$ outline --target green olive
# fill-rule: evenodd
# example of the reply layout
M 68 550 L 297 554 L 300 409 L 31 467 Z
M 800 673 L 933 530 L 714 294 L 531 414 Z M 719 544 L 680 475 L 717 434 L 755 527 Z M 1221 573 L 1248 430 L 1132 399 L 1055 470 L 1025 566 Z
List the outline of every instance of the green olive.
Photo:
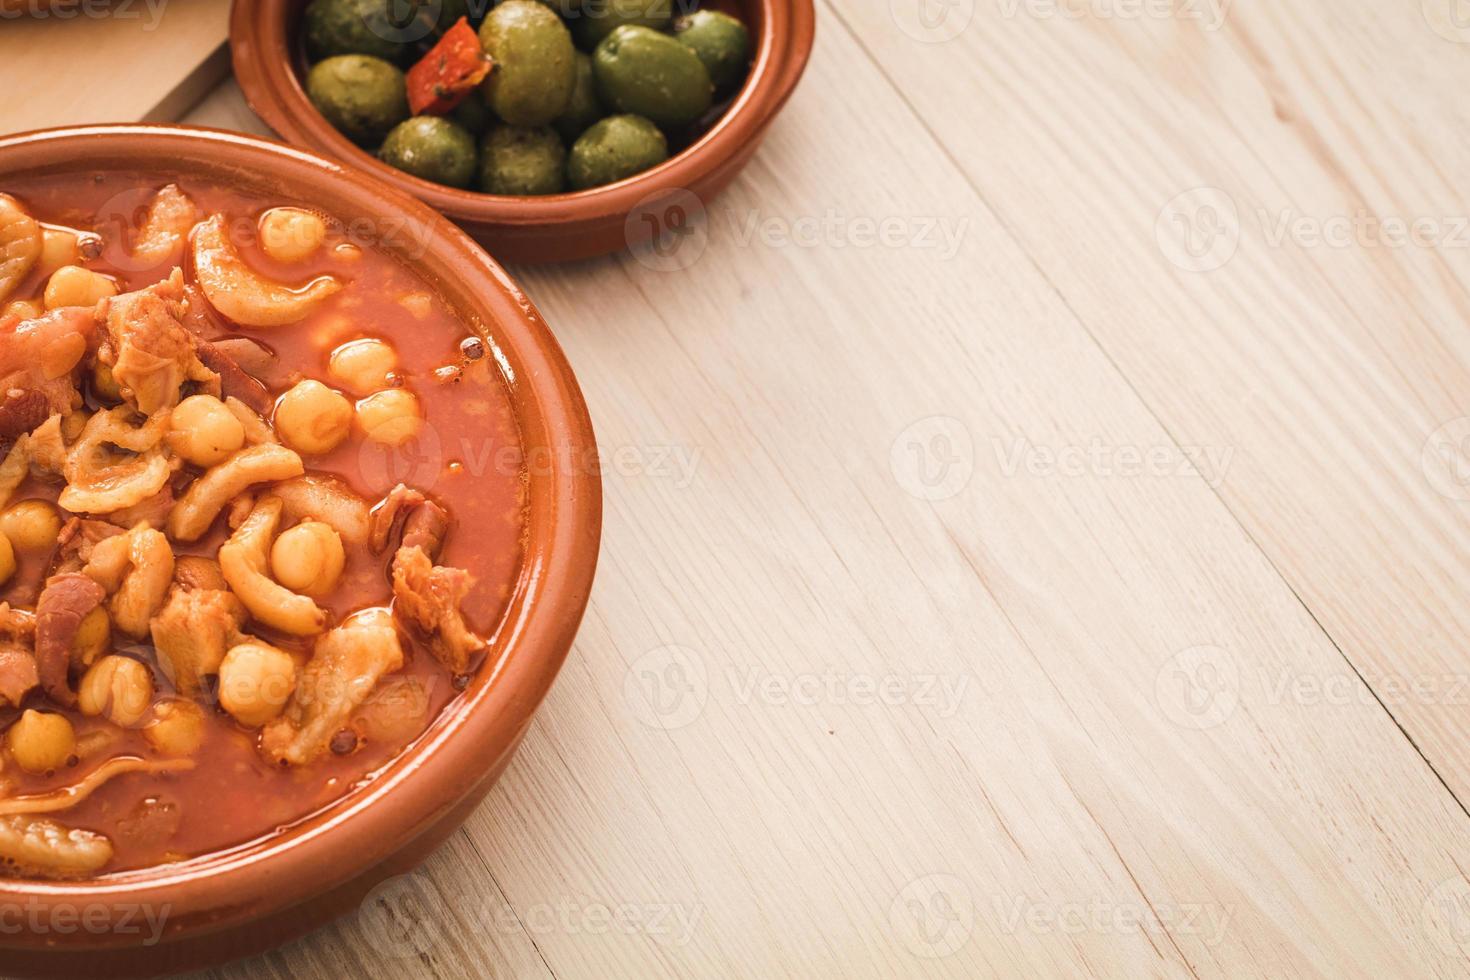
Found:
M 745 25 L 735 18 L 719 11 L 699 10 L 675 20 L 673 28 L 674 38 L 692 49 L 704 64 L 717 90 L 731 90 L 747 73 L 749 54 L 749 36 Z
M 383 59 L 362 55 L 341 55 L 321 61 L 309 71 L 306 82 L 308 96 L 316 107 L 332 125 L 351 139 L 363 145 L 375 145 L 395 126 L 409 116 L 404 74 L 397 68 Z
M 555 127 L 565 141 L 569 144 L 575 141 L 585 129 L 602 117 L 604 112 L 597 96 L 591 58 L 586 53 L 576 52 L 576 80 L 571 99 L 567 106 L 554 122 Z
M 579 190 L 614 182 L 635 175 L 664 161 L 668 155 L 667 142 L 662 132 L 650 121 L 637 115 L 614 115 L 597 122 L 585 131 L 571 149 L 567 166 L 568 182 L 573 189 Z
M 506 123 L 523 126 L 547 125 L 563 111 L 571 97 L 575 84 L 575 51 L 568 28 L 551 9 L 532 0 L 505 0 L 487 16 L 479 31 L 480 43 L 495 63 L 482 88 L 487 104 Z
M 379 151 L 379 157 L 389 165 L 423 179 L 458 188 L 468 187 L 473 179 L 476 167 L 476 151 L 474 136 L 464 128 L 445 118 L 434 116 L 418 116 L 402 122 L 389 133 Z
M 389 20 L 388 4 L 382 0 L 312 0 L 302 13 L 302 29 L 308 53 L 314 60 L 348 54 L 368 55 L 394 62 L 401 61 L 410 49 L 403 42 L 405 34 Z
M 430 34 L 437 36 L 448 30 L 462 17 L 472 14 L 470 0 L 412 0 L 419 8 L 414 15 L 423 29 L 428 30 Z
M 583 0 L 578 9 L 569 17 L 577 44 L 584 50 L 591 51 L 606 37 L 619 27 L 626 25 L 637 25 L 661 30 L 669 26 L 673 18 L 673 0 Z
M 526 196 L 558 193 L 564 189 L 566 151 L 559 135 L 550 127 L 531 128 L 501 125 L 492 129 L 482 144 L 480 168 L 480 190 L 493 194 Z
M 534 0 L 550 9 L 564 19 L 576 18 L 584 0 Z M 595 4 L 604 0 L 593 0 Z
M 593 56 L 594 74 L 600 96 L 606 104 L 619 112 L 640 115 L 663 127 L 678 127 L 695 121 L 709 109 L 713 100 L 713 87 L 708 70 L 693 50 L 666 34 L 642 26 L 625 26 L 617 29 L 599 44 Z
M 450 112 L 446 117 L 478 137 L 486 133 L 494 122 L 494 117 L 484 102 L 479 91 L 472 93 Z

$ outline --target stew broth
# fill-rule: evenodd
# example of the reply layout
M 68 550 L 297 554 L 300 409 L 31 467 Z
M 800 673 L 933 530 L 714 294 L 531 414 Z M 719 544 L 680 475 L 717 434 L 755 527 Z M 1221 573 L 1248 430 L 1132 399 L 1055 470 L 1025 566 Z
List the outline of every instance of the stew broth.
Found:
M 188 244 L 162 262 L 140 263 L 133 250 L 153 194 L 172 182 L 204 216 L 222 215 L 229 239 L 251 273 L 271 282 L 298 285 L 329 275 L 343 286 L 295 323 L 257 328 L 232 323 L 191 292 L 187 328 L 207 342 L 249 336 L 268 347 L 270 370 L 260 380 L 275 400 L 306 378 L 340 389 L 328 366 L 333 351 L 354 340 L 376 337 L 391 346 L 398 362 L 384 389 L 412 391 L 423 420 L 417 436 L 396 448 L 373 441 L 355 421 L 350 436 L 328 452 L 301 455 L 307 474 L 337 477 L 370 506 L 384 500 L 399 483 L 424 493 L 452 519 L 435 564 L 469 572 L 475 584 L 462 599 L 463 620 L 478 637 L 492 641 L 520 574 L 525 523 L 523 459 L 504 377 L 491 350 L 412 269 L 326 215 L 326 238 L 309 256 L 288 262 L 268 255 L 257 228 L 265 210 L 285 207 L 313 211 L 310 202 L 269 199 L 216 185 L 150 174 L 110 174 L 91 179 L 39 178 L 0 187 L 39 223 L 80 232 L 85 268 L 113 279 L 122 295 L 164 282 L 179 265 L 192 286 L 196 275 Z M 340 576 L 330 590 L 313 597 L 333 628 L 364 607 L 391 607 L 403 653 L 402 666 L 381 676 L 345 726 L 356 738 L 350 748 L 334 735 L 331 750 L 299 765 L 263 753 L 261 729 L 240 723 L 222 707 L 210 681 L 189 697 L 204 708 L 204 735 L 186 770 L 118 774 L 76 805 L 45 814 L 50 820 L 107 837 L 114 851 L 96 875 L 144 867 L 226 849 L 273 833 L 322 808 L 370 778 L 424 731 L 467 679 L 438 660 L 422 630 L 404 623 L 391 572 L 397 552 L 347 546 Z M 147 717 L 130 726 L 52 702 L 37 688 L 17 707 L 0 700 L 0 725 L 13 724 L 24 707 L 64 715 L 74 727 L 78 751 L 54 772 L 29 772 L 7 758 L 0 774 L 0 801 L 58 790 L 78 783 L 101 763 L 117 756 L 162 757 L 144 734 Z M 15 549 L 16 571 L 0 590 L 0 599 L 20 609 L 33 610 L 58 558 L 48 551 Z M 196 541 L 172 540 L 174 556 L 216 557 L 252 501 L 258 506 L 272 491 L 270 484 L 253 486 L 244 503 L 220 515 Z M 113 629 L 108 650 L 144 663 L 152 679 L 155 701 L 175 695 L 174 683 L 148 638 L 132 639 Z M 300 678 L 320 636 L 291 635 L 251 616 L 246 617 L 238 633 L 291 654 Z M 64 484 L 45 473 L 28 477 L 8 499 L 57 501 Z M 41 298 L 50 270 L 37 267 L 4 300 Z M 84 379 L 80 386 L 88 413 L 115 405 Z M 0 338 L 18 327 L 0 312 Z M 482 667 L 482 653 L 470 660 L 469 671 Z M 174 479 L 198 474 L 185 465 Z M 72 686 L 83 672 L 73 663 Z

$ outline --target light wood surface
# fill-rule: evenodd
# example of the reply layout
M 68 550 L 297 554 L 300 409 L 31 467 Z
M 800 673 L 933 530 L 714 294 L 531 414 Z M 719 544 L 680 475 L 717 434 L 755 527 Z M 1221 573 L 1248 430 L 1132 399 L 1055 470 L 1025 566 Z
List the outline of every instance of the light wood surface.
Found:
M 5 133 L 88 123 L 175 119 L 228 75 L 227 24 L 230 0 L 83 0 L 53 4 L 45 0 L 15 0 L 0 11 L 0 118 Z
M 463 830 L 417 874 L 387 885 L 360 915 L 275 953 L 216 972 L 222 977 L 1011 977 L 1464 977 L 1470 942 L 1470 650 L 1470 300 L 1470 206 L 1461 190 L 1470 41 L 1444 5 L 1200 0 L 1147 4 L 895 0 L 821 6 L 818 46 L 807 78 L 749 169 L 671 256 L 622 256 L 573 266 L 516 270 L 554 326 L 583 382 L 604 449 L 607 514 L 600 578 L 575 651 L 509 772 Z M 262 131 L 229 84 L 188 114 L 189 121 Z M 1418 226 L 1414 241 L 1394 243 L 1392 221 Z

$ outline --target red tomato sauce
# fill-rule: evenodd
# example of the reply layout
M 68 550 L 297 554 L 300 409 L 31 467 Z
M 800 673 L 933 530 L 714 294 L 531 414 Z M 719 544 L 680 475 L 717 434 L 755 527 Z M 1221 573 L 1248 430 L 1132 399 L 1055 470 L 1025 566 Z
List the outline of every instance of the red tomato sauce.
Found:
M 314 256 L 296 263 L 274 262 L 258 245 L 255 227 L 261 212 L 289 205 L 314 210 L 312 202 L 255 196 L 215 185 L 160 175 L 110 174 L 80 182 L 73 178 L 36 178 L 2 187 L 41 222 L 99 236 L 100 253 L 86 267 L 113 277 L 124 292 L 166 279 L 176 262 L 143 269 L 129 256 L 129 243 L 154 190 L 175 181 L 205 215 L 226 214 L 234 244 L 251 269 L 278 282 L 301 283 L 328 273 L 348 283 L 300 323 L 270 328 L 240 328 L 213 314 L 207 318 L 208 339 L 247 335 L 273 350 L 282 378 L 266 382 L 276 396 L 297 379 L 316 378 L 332 387 L 327 358 L 336 346 L 363 337 L 381 338 L 395 348 L 400 364 L 397 380 L 417 394 L 426 423 L 417 439 L 395 450 L 369 442 L 357 427 L 340 447 L 323 456 L 305 457 L 307 472 L 336 475 L 373 503 L 400 481 L 430 494 L 454 520 L 439 564 L 467 569 L 476 581 L 463 606 L 469 625 L 492 642 L 521 573 L 525 524 L 525 483 L 521 444 L 505 380 L 490 350 L 416 272 L 327 214 L 328 241 Z M 239 725 L 204 693 L 206 735 L 190 772 L 117 776 L 80 805 L 48 815 L 65 824 L 109 836 L 116 854 L 104 873 L 140 868 L 223 850 L 273 834 L 331 803 L 366 781 L 403 751 L 456 695 L 462 684 L 405 633 L 405 666 L 386 677 L 352 722 L 364 735 L 351 755 L 330 754 L 301 768 L 272 764 L 257 749 L 258 732 Z M 75 783 L 104 760 L 120 755 L 155 756 L 140 732 L 64 710 L 76 729 L 81 760 L 49 775 L 31 775 L 8 763 L 0 779 L 0 798 L 43 792 Z M 338 622 L 351 611 L 390 603 L 389 553 L 378 555 L 351 548 L 337 588 L 316 600 Z M 0 590 L 0 600 L 33 609 L 50 555 L 18 552 L 17 574 Z M 229 531 L 222 516 L 204 540 L 175 547 L 175 554 L 213 555 Z M 250 620 L 243 629 L 307 659 L 312 643 L 275 634 Z M 56 499 L 60 486 L 32 479 L 12 499 Z M 113 633 L 114 647 L 151 664 L 146 643 Z M 38 299 L 45 282 L 34 273 L 9 299 Z M 155 691 L 170 694 L 169 682 L 153 663 Z M 100 733 L 108 733 L 105 748 L 83 751 Z M 186 247 L 182 265 L 191 280 Z

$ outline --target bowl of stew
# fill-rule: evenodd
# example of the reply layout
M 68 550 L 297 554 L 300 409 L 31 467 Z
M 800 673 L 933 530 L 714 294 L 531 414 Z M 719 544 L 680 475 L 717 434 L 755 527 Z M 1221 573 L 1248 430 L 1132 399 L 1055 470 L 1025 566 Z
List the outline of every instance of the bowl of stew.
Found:
M 379 880 L 411 868 L 460 823 L 505 767 L 568 651 L 591 589 L 600 529 L 600 491 L 591 426 L 573 373 L 543 320 L 513 280 L 465 235 L 415 200 L 317 156 L 236 134 L 180 127 L 98 126 L 0 138 L 0 909 L 22 910 L 27 927 L 0 929 L 0 960 L 9 974 L 141 974 L 204 966 L 271 947 L 351 910 Z
M 483 193 L 424 180 L 387 164 L 368 146 L 352 140 L 326 120 L 308 96 L 305 85 L 310 64 L 301 26 L 308 0 L 234 0 L 230 31 L 234 73 L 251 108 L 285 141 L 328 155 L 419 198 L 461 226 L 503 261 L 538 263 L 582 259 L 641 245 L 683 227 L 690 219 L 691 196 L 703 206 L 724 189 L 747 163 L 804 72 L 814 42 L 815 14 L 812 0 L 674 0 L 680 11 L 716 10 L 737 17 L 749 31 L 749 65 L 739 86 L 722 95 L 703 119 L 670 135 L 667 160 L 630 177 L 588 189 L 528 196 Z M 483 15 L 490 3 L 470 3 L 468 8 Z M 618 0 L 586 0 L 605 6 Z

